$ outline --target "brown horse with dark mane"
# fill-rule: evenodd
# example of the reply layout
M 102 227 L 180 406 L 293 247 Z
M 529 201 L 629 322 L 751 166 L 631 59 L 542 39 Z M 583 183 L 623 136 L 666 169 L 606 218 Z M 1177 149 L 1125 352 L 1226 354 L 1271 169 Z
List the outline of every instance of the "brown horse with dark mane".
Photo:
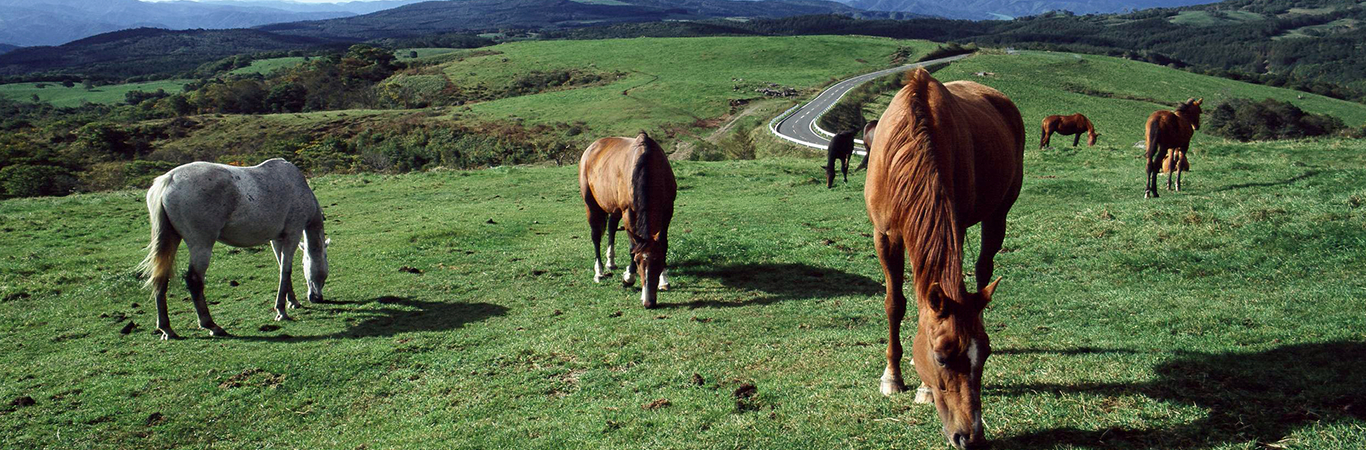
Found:
M 913 364 L 924 386 L 916 401 L 932 400 L 942 421 L 945 436 L 956 449 L 979 448 L 986 444 L 981 417 L 981 378 L 990 347 L 982 316 L 999 280 L 987 284 L 993 273 L 993 258 L 1001 248 L 1006 230 L 1006 216 L 1021 191 L 1025 128 L 1017 107 L 999 91 L 968 80 L 941 84 L 922 68 L 908 74 L 904 85 L 882 116 L 865 186 L 865 199 L 874 230 L 874 244 L 886 278 L 885 307 L 889 330 L 886 366 L 880 388 L 885 395 L 905 391 L 900 364 L 902 353 L 900 329 L 907 301 L 902 291 L 907 254 L 910 258 L 919 323 L 913 342 Z M 961 267 L 966 228 L 981 222 L 981 249 L 976 265 L 977 293 L 967 292 Z
M 667 157 L 658 144 L 642 131 L 636 138 L 612 137 L 599 139 L 589 146 L 582 155 L 579 167 L 580 188 L 586 207 L 595 254 L 594 281 L 599 282 L 605 276 L 601 255 L 600 241 L 604 230 L 608 232 L 607 271 L 616 269 L 614 258 L 615 232 L 624 214 L 626 220 L 625 228 L 631 239 L 630 253 L 635 270 L 642 281 L 642 306 L 652 309 L 656 304 L 657 290 L 668 290 L 666 255 L 668 243 L 668 228 L 672 218 L 677 189 L 676 181 Z M 623 285 L 632 285 L 632 269 L 626 269 L 623 275 Z
M 1163 110 L 1152 113 L 1146 124 L 1146 173 L 1145 198 L 1157 198 L 1157 179 L 1159 171 L 1168 173 L 1167 190 L 1180 191 L 1182 171 L 1190 169 L 1186 156 L 1191 138 L 1200 125 L 1201 106 L 1203 99 L 1192 98 L 1180 104 L 1172 111 Z M 1174 189 L 1172 182 L 1174 173 L 1176 181 Z
M 1069 116 L 1053 115 L 1046 117 L 1042 122 L 1042 131 L 1039 149 L 1050 145 L 1052 133 L 1063 135 L 1075 135 L 1073 147 L 1078 146 L 1083 132 L 1088 133 L 1088 146 L 1094 146 L 1099 135 L 1090 121 L 1083 115 L 1078 113 Z

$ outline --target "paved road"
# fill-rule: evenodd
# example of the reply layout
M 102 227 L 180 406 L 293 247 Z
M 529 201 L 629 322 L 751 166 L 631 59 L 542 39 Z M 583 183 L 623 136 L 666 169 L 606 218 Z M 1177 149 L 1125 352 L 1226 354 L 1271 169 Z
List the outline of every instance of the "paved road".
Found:
M 915 68 L 955 61 L 970 55 L 960 55 L 915 63 L 861 75 L 841 81 L 822 92 L 813 100 L 806 104 L 796 107 L 780 120 L 776 120 L 770 123 L 770 131 L 782 138 L 797 144 L 815 148 L 824 149 L 828 146 L 830 133 L 825 130 L 815 131 L 815 122 L 823 113 L 834 106 L 841 97 L 854 88 L 868 81 L 888 74 L 907 71 Z M 855 153 L 861 155 L 866 153 L 861 146 L 863 141 L 855 140 L 860 146 L 856 148 Z

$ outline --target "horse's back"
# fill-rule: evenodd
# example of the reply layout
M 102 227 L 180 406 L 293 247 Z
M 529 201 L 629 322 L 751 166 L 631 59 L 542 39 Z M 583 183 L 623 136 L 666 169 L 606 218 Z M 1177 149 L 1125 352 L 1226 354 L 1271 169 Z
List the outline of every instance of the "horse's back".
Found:
M 288 230 L 296 230 L 320 218 L 320 208 L 301 171 L 292 164 L 281 159 L 272 159 L 256 166 L 246 168 L 206 162 L 194 162 L 174 168 L 164 176 L 169 177 L 161 201 L 173 225 L 184 235 L 197 236 L 196 232 L 235 246 L 261 245 Z
M 1150 141 L 1156 137 L 1156 143 L 1168 148 L 1177 147 L 1184 147 L 1188 145 L 1193 132 L 1188 122 L 1178 116 L 1174 112 L 1166 110 L 1160 110 L 1151 114 L 1146 124 L 1145 139 Z M 1151 147 L 1154 143 L 1149 141 L 1147 146 Z
M 944 84 L 954 96 L 957 104 L 966 117 L 956 118 L 956 124 L 961 128 L 959 136 L 968 136 L 970 148 L 957 147 L 965 151 L 970 151 L 975 189 L 975 213 L 970 222 L 975 223 L 1003 206 L 1008 208 L 1018 194 L 1022 184 L 1025 131 L 1021 114 L 1013 102 L 1001 92 L 993 88 L 969 81 L 958 81 Z
M 627 189 L 630 183 L 631 171 L 634 166 L 635 160 L 632 150 L 634 139 L 619 137 L 599 138 L 587 148 L 581 157 L 579 169 L 580 187 L 584 200 L 609 213 L 618 212 L 629 207 L 630 200 Z

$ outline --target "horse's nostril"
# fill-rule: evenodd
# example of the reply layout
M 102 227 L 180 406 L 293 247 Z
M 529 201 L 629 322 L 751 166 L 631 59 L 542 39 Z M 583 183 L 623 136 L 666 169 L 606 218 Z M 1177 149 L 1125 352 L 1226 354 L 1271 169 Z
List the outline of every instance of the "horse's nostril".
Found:
M 962 433 L 954 433 L 952 437 L 952 442 L 955 447 L 959 449 L 963 449 L 967 448 L 968 436 Z

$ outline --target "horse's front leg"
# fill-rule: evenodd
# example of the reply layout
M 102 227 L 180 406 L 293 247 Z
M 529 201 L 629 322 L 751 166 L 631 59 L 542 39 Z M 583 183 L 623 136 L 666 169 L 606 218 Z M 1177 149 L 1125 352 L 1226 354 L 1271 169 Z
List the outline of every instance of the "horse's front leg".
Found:
M 199 326 L 203 329 L 209 330 L 211 336 L 218 337 L 231 336 L 227 332 L 217 325 L 210 315 L 204 293 L 205 281 L 205 274 L 210 263 L 213 241 L 192 244 L 187 241 L 190 252 L 191 261 L 184 278 L 197 314 Z
M 1074 142 L 1073 146 L 1076 147 L 1078 146 L 1080 141 L 1081 135 L 1081 133 L 1078 133 L 1074 138 Z
M 849 161 L 852 156 L 852 147 L 851 149 L 851 153 L 847 154 L 842 158 L 841 163 L 841 170 L 843 177 L 844 181 L 847 185 L 848 181 L 847 174 L 848 176 Z
M 906 391 L 900 364 L 903 353 L 903 349 L 900 337 L 900 327 L 905 314 L 906 299 L 902 291 L 904 279 L 904 244 L 899 238 L 877 231 L 874 239 L 875 249 L 884 271 L 884 277 L 886 284 L 886 295 L 884 303 L 888 329 L 888 346 L 886 352 L 887 363 L 880 381 L 880 391 L 884 396 Z
M 277 256 L 277 262 L 279 266 L 279 281 L 274 309 L 277 313 L 275 320 L 280 321 L 292 320 L 286 311 L 287 303 L 291 305 L 298 305 L 292 286 L 292 264 L 294 253 L 298 246 L 299 235 L 274 240 L 270 243 Z
M 611 271 L 617 270 L 618 266 L 615 263 L 615 235 L 618 229 L 621 218 L 621 212 L 609 215 L 606 230 L 607 238 L 606 263 L 606 267 L 609 276 Z

